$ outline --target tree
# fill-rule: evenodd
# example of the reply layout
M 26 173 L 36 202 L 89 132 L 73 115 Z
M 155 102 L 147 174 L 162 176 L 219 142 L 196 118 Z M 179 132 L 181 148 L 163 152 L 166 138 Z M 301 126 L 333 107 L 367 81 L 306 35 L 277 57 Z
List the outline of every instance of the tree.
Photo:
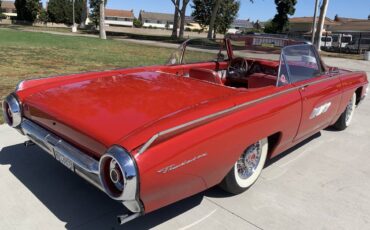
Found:
M 16 9 L 17 13 L 17 19 L 19 20 L 33 22 L 35 21 L 40 11 L 41 7 L 41 2 L 38 0 L 15 0 L 14 4 L 15 4 Z
M 215 23 L 218 11 L 220 7 L 222 0 L 215 0 L 214 6 L 212 8 L 212 12 L 210 20 L 209 29 L 208 33 L 207 38 L 210 39 L 213 37 L 212 34 L 215 29 L 214 30 L 215 24 Z
M 39 15 L 38 20 L 38 21 L 46 24 L 49 20 L 48 14 L 46 10 L 43 8 L 42 8 Z
M 88 4 L 87 0 L 82 0 L 81 5 L 82 8 L 81 11 L 80 28 L 85 28 L 86 26 L 86 22 L 88 15 L 88 7 L 87 3 Z
M 190 1 L 191 0 L 182 0 L 181 9 L 180 6 L 180 0 L 171 0 L 175 7 L 174 22 L 174 26 L 172 32 L 172 37 L 177 37 L 178 21 L 179 17 L 180 19 L 180 23 L 179 34 L 178 38 L 183 38 L 185 26 L 186 13 L 186 9 Z
M 50 0 L 48 4 L 48 6 L 47 13 L 50 21 L 54 23 L 63 23 L 68 25 L 72 25 L 73 23 L 73 0 Z M 83 0 L 75 0 L 75 13 L 76 23 L 80 23 L 81 21 L 81 17 L 83 5 Z
M 89 0 L 90 9 L 90 16 L 89 14 L 90 19 L 96 27 L 98 27 L 100 23 L 100 6 L 101 0 Z M 105 5 L 107 4 L 107 0 L 104 1 Z
M 99 28 L 100 34 L 100 38 L 105 40 L 106 39 L 105 22 L 105 2 L 106 1 L 102 0 L 100 2 L 100 23 Z
M 177 32 L 178 28 L 179 20 L 179 12 L 180 4 L 180 0 L 171 0 L 175 7 L 174 18 L 174 22 L 172 30 L 172 34 L 171 37 L 173 38 L 177 38 L 178 36 Z
M 191 0 L 183 0 L 182 2 L 182 6 L 180 12 L 180 23 L 179 38 L 183 38 L 184 34 L 185 25 L 186 13 L 186 9 L 190 1 Z
M 295 5 L 297 4 L 297 0 L 275 0 L 275 4 L 276 4 L 277 13 L 274 17 L 271 23 L 271 32 L 276 33 L 282 33 L 286 31 L 288 27 L 289 23 L 289 20 L 288 15 L 293 15 L 295 12 Z
M 322 37 L 322 35 L 324 27 L 325 20 L 328 7 L 329 1 L 330 0 L 323 0 L 320 10 L 319 22 L 318 23 L 316 33 L 317 33 L 315 37 L 315 44 L 317 49 L 319 50 L 321 49 L 320 45 Z
M 216 37 L 214 32 L 222 33 L 224 34 L 236 18 L 238 12 L 240 7 L 240 2 L 235 0 L 227 0 L 221 1 L 220 6 L 219 6 L 216 14 L 214 14 L 215 8 L 215 4 L 220 0 L 193 0 L 193 6 L 192 4 L 193 11 L 192 15 L 195 21 L 200 24 L 204 31 L 204 29 L 209 26 L 209 34 L 208 38 Z M 211 25 L 212 15 L 216 15 L 213 24 L 213 28 Z

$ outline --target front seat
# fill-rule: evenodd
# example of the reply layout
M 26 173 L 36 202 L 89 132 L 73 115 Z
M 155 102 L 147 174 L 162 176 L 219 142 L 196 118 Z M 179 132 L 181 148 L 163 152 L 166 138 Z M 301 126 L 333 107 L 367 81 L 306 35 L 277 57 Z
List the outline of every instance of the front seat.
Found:
M 217 72 L 214 71 L 209 69 L 198 68 L 194 68 L 189 70 L 189 77 L 209 82 L 216 84 L 223 85 L 223 83 Z

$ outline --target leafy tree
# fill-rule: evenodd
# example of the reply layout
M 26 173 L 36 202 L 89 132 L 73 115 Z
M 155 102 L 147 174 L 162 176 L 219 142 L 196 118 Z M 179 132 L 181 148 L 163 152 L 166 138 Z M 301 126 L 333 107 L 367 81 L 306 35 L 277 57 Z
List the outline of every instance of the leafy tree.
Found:
M 225 34 L 228 29 L 234 20 L 235 20 L 240 7 L 240 2 L 235 0 L 225 0 L 220 2 L 220 6 L 218 8 L 216 16 L 214 20 L 214 25 L 212 30 L 211 25 L 210 27 L 212 15 L 218 0 L 193 0 L 193 6 L 192 4 L 193 11 L 192 15 L 195 21 L 200 24 L 204 31 L 204 29 L 209 26 L 211 37 L 215 37 L 215 32 Z
M 43 8 L 42 8 L 39 15 L 38 20 L 39 21 L 43 23 L 47 23 L 49 21 L 49 17 L 47 11 Z
M 90 14 L 90 19 L 96 27 L 98 27 L 100 22 L 100 4 L 102 0 L 89 0 L 90 8 L 91 9 Z M 103 3 L 107 4 L 107 0 Z
M 295 12 L 295 6 L 297 2 L 297 0 L 275 0 L 276 7 L 277 11 L 277 13 L 274 17 L 271 23 L 271 27 L 270 29 L 272 33 L 282 33 L 286 31 L 288 27 L 289 23 L 289 20 L 288 15 L 293 15 Z
M 41 7 L 41 2 L 38 0 L 15 0 L 15 5 L 17 13 L 17 19 L 26 21 L 33 22 L 35 21 L 40 11 Z
M 62 23 L 70 25 L 74 24 L 73 23 L 73 1 L 71 0 L 50 0 L 48 4 L 48 8 L 47 13 L 50 21 L 56 23 Z M 81 17 L 83 5 L 83 0 L 75 0 L 75 19 L 78 24 L 81 22 Z

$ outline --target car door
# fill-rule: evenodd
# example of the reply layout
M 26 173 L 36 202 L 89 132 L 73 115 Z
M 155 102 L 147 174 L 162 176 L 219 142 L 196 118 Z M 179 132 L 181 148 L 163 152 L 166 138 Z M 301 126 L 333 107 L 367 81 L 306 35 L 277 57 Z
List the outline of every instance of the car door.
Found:
M 294 141 L 299 141 L 312 135 L 322 129 L 326 128 L 332 121 L 336 114 L 337 114 L 341 99 L 341 82 L 339 78 L 333 77 L 329 74 L 325 72 L 318 55 L 315 49 L 311 45 L 305 44 L 285 47 L 283 50 L 283 56 L 288 73 L 290 82 L 299 90 L 302 100 L 302 115 L 300 125 Z

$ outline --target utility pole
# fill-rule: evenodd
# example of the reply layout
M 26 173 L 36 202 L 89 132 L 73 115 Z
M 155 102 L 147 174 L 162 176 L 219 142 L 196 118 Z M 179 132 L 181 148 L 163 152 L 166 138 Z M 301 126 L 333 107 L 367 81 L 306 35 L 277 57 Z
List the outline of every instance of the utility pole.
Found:
M 318 4 L 318 0 L 315 0 L 315 4 L 314 15 L 313 19 L 312 34 L 311 43 L 314 44 L 315 38 L 316 29 L 317 25 L 317 19 L 316 21 L 317 16 Z
M 75 0 L 72 1 L 73 7 L 72 5 L 73 15 L 73 22 L 72 31 L 73 33 L 77 32 L 77 29 L 75 21 Z

